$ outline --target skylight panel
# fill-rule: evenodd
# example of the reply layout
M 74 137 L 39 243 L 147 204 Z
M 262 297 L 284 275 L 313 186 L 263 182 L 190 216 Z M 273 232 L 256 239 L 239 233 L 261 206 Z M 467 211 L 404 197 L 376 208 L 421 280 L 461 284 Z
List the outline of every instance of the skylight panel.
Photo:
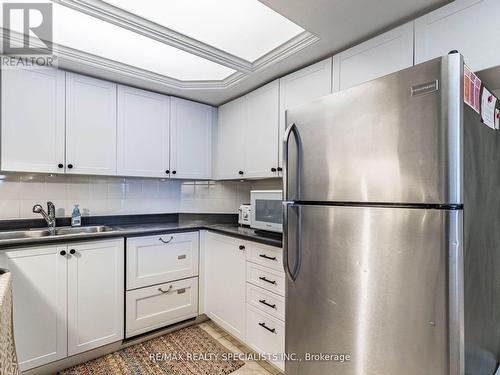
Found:
M 172 78 L 184 81 L 202 81 L 221 80 L 233 74 L 235 70 L 152 39 L 61 5 L 53 3 L 54 18 L 54 43 L 129 65 Z
M 170 0 L 166 1 L 152 0 L 106 0 L 105 2 L 180 33 L 248 61 L 253 62 L 303 32 L 302 28 L 256 0 Z

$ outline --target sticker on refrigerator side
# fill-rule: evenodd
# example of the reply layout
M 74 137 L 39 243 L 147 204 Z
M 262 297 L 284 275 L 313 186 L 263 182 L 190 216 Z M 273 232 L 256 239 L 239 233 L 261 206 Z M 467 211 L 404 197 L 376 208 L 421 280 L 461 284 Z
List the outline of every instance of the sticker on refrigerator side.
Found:
M 467 65 L 464 65 L 464 102 L 472 108 L 479 114 L 480 113 L 481 97 L 480 99 L 481 85 L 481 81 L 470 69 Z
M 496 130 L 496 115 L 495 111 L 496 107 L 497 99 L 486 87 L 483 87 L 481 98 L 481 118 L 484 124 L 492 129 Z

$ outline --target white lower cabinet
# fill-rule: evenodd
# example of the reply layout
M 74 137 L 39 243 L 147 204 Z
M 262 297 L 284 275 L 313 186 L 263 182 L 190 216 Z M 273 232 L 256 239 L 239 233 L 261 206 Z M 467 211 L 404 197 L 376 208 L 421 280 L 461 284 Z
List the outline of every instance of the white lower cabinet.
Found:
M 247 266 L 247 282 L 251 283 L 262 288 L 282 296 L 286 295 L 285 294 L 285 282 L 286 280 L 284 272 L 277 271 L 248 261 Z
M 244 341 L 245 337 L 245 314 L 246 310 L 245 301 L 245 285 L 246 279 L 245 274 L 246 260 L 245 249 L 247 241 L 240 240 L 235 238 L 208 232 L 206 238 L 204 260 L 204 286 L 205 314 L 216 323 L 236 337 Z
M 141 237 L 136 237 L 127 239 L 127 290 L 168 282 L 174 280 L 196 276 L 198 275 L 199 232 L 188 232 L 186 233 L 175 233 Z
M 247 283 L 247 289 L 246 294 L 247 304 L 255 307 L 283 321 L 285 320 L 285 297 L 276 294 L 263 289 L 257 286 Z
M 123 280 L 124 252 L 123 239 L 100 241 L 10 249 L 0 252 L 0 265 L 10 270 L 13 278 L 13 300 L 14 332 L 19 363 L 22 371 L 36 367 L 109 343 L 123 340 Z
M 60 251 L 67 251 L 66 245 L 55 245 L 51 246 L 8 250 L 2 254 L 2 266 L 10 270 L 13 278 L 13 307 L 14 335 L 18 359 L 21 370 L 25 370 L 67 357 L 67 259 L 60 255 Z
M 130 337 L 158 328 L 184 320 L 196 317 L 198 314 L 198 277 L 193 277 L 188 279 L 146 287 L 126 292 L 126 307 L 127 311 L 126 326 L 126 338 Z
M 123 340 L 123 316 L 124 308 L 123 304 L 124 282 L 124 250 L 123 239 L 72 244 L 68 245 L 69 252 L 68 259 L 68 356 L 73 355 L 111 343 Z
M 271 362 L 283 371 L 284 365 L 281 355 L 285 349 L 285 274 L 281 265 L 282 249 L 249 241 L 243 241 L 236 238 L 210 232 L 206 232 L 202 260 L 202 267 L 203 271 L 201 292 L 204 299 L 204 313 L 216 323 L 259 353 L 270 355 Z
M 284 321 L 278 319 L 256 308 L 251 305 L 247 305 L 247 310 L 246 329 L 247 333 L 246 338 L 246 344 L 259 353 L 264 353 L 272 356 L 271 358 L 271 362 L 281 369 L 284 369 L 284 362 L 280 356 L 285 350 L 285 325 Z
M 133 237 L 127 239 L 126 294 L 125 332 L 127 338 L 198 316 L 199 235 L 199 231 L 194 232 L 176 233 L 165 233 L 151 236 Z
M 257 243 L 249 242 L 247 247 L 246 284 L 246 344 L 259 353 L 270 355 L 269 360 L 280 369 L 284 371 L 284 362 L 281 355 L 285 350 L 285 288 L 286 278 L 282 264 L 282 249 Z
M 259 243 L 249 242 L 248 244 L 246 253 L 247 257 L 247 261 L 271 268 L 279 271 L 283 271 L 283 266 L 282 249 L 272 246 L 265 245 Z

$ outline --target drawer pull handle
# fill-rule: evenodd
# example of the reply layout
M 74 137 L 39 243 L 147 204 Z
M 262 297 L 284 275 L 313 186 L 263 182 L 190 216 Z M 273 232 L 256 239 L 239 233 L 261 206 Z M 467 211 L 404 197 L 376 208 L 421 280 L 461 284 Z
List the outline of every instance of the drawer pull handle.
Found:
M 160 241 L 165 244 L 167 244 L 171 242 L 174 238 L 172 235 L 169 240 L 165 241 L 164 239 L 160 237 L 159 240 Z
M 180 255 L 178 256 L 178 260 L 186 259 L 187 255 L 185 254 Z
M 265 300 L 259 300 L 259 302 L 271 308 L 276 309 L 276 304 L 271 304 L 269 303 Z
M 259 277 L 259 279 L 263 281 L 271 284 L 276 285 L 276 281 L 274 280 L 270 280 L 265 277 Z
M 270 257 L 265 254 L 259 254 L 259 258 L 260 257 L 270 260 L 276 261 L 278 259 L 275 257 Z
M 160 290 L 160 292 L 165 294 L 171 291 L 173 287 L 171 284 L 167 290 L 163 290 L 160 286 L 158 289 L 159 292 Z
M 181 294 L 185 293 L 186 289 L 184 288 L 180 289 L 178 289 L 177 292 L 177 294 Z
M 269 331 L 269 332 L 276 333 L 276 329 L 275 328 L 271 328 L 267 327 L 265 323 L 258 323 L 259 325 L 260 326 Z

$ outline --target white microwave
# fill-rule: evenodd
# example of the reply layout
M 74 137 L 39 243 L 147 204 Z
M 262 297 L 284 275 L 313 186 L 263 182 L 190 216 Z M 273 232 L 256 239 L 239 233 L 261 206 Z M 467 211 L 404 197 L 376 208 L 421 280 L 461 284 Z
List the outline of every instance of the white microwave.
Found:
M 255 229 L 282 233 L 283 229 L 282 222 L 282 190 L 256 190 L 251 192 L 251 227 Z

